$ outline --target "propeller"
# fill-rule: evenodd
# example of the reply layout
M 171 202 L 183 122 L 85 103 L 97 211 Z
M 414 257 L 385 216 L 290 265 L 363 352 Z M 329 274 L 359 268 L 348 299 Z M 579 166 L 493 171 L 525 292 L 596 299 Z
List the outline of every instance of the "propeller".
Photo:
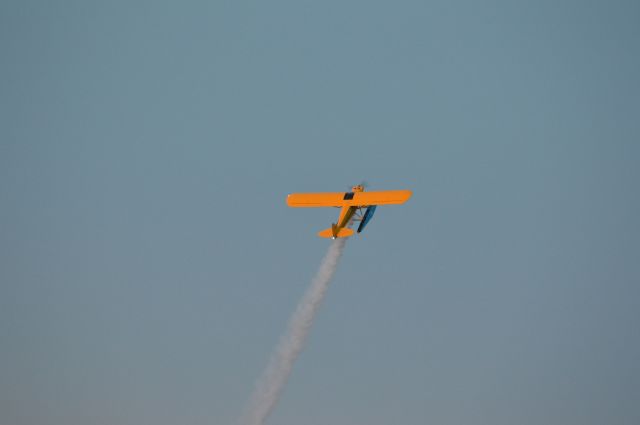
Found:
M 369 183 L 365 180 L 361 180 L 361 181 L 358 185 L 362 186 L 366 189 L 369 185 Z M 351 190 L 353 186 L 348 186 L 347 189 L 348 190 L 350 191 Z

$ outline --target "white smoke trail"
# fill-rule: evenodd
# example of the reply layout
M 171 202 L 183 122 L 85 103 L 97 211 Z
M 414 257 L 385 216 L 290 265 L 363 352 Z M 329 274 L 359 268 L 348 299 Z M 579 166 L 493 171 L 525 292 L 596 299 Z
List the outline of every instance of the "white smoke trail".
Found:
M 276 405 L 285 386 L 295 361 L 303 347 L 319 306 L 323 299 L 335 272 L 346 242 L 346 237 L 334 240 L 321 264 L 319 269 L 309 288 L 299 303 L 289 322 L 287 331 L 280 341 L 255 389 L 244 416 L 242 425 L 263 425 L 265 421 Z

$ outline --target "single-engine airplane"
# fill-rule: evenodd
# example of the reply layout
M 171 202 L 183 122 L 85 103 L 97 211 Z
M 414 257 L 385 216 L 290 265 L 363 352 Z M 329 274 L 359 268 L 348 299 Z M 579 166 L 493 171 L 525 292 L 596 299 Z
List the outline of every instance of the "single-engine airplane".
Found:
M 353 235 L 354 231 L 349 226 L 352 220 L 360 222 L 356 233 L 361 232 L 373 216 L 378 205 L 403 204 L 412 196 L 411 190 L 377 191 L 364 192 L 364 185 L 357 185 L 352 187 L 351 192 L 300 193 L 288 194 L 286 202 L 289 207 L 337 207 L 341 208 L 340 214 L 337 223 L 332 223 L 332 227 L 321 231 L 317 235 L 326 238 L 345 238 Z

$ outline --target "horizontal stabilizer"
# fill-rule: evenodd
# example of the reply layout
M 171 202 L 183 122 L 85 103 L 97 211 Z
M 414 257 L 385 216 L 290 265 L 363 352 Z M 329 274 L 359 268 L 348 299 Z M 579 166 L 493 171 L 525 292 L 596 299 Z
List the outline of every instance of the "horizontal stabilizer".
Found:
M 334 235 L 334 228 L 332 227 L 319 232 L 318 236 L 325 238 L 345 238 L 353 235 L 354 231 L 352 229 L 348 228 L 342 228 L 338 230 L 336 235 Z

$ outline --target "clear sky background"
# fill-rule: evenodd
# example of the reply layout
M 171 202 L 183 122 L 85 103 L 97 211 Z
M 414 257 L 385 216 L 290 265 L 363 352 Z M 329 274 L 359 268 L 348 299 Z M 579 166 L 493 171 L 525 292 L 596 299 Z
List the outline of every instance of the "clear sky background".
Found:
M 270 424 L 290 425 L 483 424 L 640 424 L 640 44 L 640 7 L 638 1 L 317 1 L 59 1 L 4 1 L 0 5 L 0 419 L 2 425 L 234 425 L 289 317 L 316 270 L 329 242 L 314 235 L 336 218 L 337 209 L 296 210 L 285 207 L 286 193 L 298 191 L 341 191 L 365 179 L 372 189 L 412 189 L 415 195 L 405 206 L 380 208 L 364 234 L 351 240 L 309 341 Z

